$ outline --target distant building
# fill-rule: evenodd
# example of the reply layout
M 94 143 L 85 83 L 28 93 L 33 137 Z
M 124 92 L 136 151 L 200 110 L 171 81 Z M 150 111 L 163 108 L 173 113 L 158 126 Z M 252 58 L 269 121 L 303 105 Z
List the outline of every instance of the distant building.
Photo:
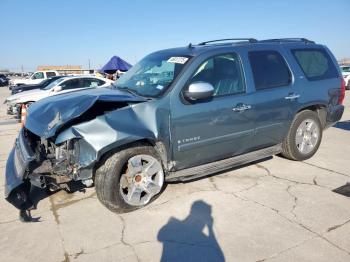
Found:
M 0 69 L 0 74 L 6 74 L 6 75 L 10 73 L 11 72 L 7 69 Z
M 57 66 L 51 66 L 46 65 L 42 66 L 38 66 L 37 68 L 37 71 L 54 70 L 58 71 L 59 73 L 64 75 L 71 74 L 89 74 L 94 73 L 94 70 L 92 70 L 82 69 L 82 66 L 76 65 Z
M 343 58 L 339 60 L 338 59 L 338 64 L 341 65 L 350 65 L 350 58 Z

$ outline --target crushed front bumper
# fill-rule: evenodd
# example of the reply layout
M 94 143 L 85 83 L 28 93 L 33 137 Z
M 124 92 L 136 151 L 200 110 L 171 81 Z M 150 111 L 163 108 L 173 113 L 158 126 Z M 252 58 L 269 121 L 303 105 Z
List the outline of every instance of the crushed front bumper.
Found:
M 28 197 L 26 192 L 23 192 L 23 184 L 25 184 L 24 176 L 29 165 L 29 163 L 35 159 L 35 155 L 29 146 L 24 135 L 23 129 L 22 128 L 15 142 L 15 144 L 8 158 L 6 166 L 5 177 L 5 198 L 12 204 L 18 208 L 22 208 Z

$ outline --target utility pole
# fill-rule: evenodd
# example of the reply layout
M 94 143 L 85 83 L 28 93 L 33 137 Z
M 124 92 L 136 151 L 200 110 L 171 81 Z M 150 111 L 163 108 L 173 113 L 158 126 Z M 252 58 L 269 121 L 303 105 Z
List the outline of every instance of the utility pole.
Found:
M 88 59 L 88 68 L 90 71 L 90 59 Z

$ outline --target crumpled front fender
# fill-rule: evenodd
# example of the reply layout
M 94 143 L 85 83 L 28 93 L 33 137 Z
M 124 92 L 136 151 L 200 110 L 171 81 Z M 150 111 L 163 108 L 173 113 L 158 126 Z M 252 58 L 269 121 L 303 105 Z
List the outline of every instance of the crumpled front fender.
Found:
M 135 107 L 128 107 L 97 117 L 93 120 L 72 126 L 59 134 L 56 139 L 55 144 L 59 144 L 70 139 L 79 138 L 79 167 L 87 167 L 97 161 L 107 152 L 123 145 L 144 139 L 155 141 L 158 135 L 157 127 L 151 123 L 155 120 L 149 119 L 143 119 L 147 121 L 140 121 L 140 116 L 134 110 L 139 107 L 135 105 Z M 148 114 L 151 116 L 154 114 Z

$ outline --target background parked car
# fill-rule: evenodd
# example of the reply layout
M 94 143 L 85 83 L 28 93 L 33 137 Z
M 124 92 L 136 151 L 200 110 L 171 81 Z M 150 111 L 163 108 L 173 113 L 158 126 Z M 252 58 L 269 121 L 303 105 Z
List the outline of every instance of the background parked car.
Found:
M 348 66 L 340 66 L 341 71 L 345 82 L 346 89 L 349 90 L 350 88 L 350 65 Z
M 5 75 L 1 74 L 0 75 L 0 86 L 8 86 L 9 84 L 9 80 Z
M 49 85 L 51 83 L 60 78 L 65 77 L 63 76 L 56 76 L 46 79 L 40 83 L 38 84 L 26 85 L 22 85 L 16 86 L 12 88 L 12 92 L 11 93 L 12 95 L 18 93 L 25 91 L 36 89 L 42 89 Z
M 38 84 L 42 82 L 42 81 L 46 79 L 54 76 L 58 76 L 60 74 L 56 71 L 52 71 L 37 71 L 32 74 L 29 78 L 15 79 L 10 81 L 10 90 L 15 86 L 21 85 Z
M 7 98 L 5 102 L 7 103 L 8 108 L 7 113 L 17 115 L 17 117 L 20 117 L 22 104 L 24 104 L 28 106 L 33 103 L 46 97 L 85 89 L 110 86 L 114 82 L 110 80 L 97 77 L 87 76 L 73 76 L 69 77 L 63 77 L 56 80 L 51 83 L 45 87 L 41 89 L 36 89 L 23 92 L 15 94 Z

